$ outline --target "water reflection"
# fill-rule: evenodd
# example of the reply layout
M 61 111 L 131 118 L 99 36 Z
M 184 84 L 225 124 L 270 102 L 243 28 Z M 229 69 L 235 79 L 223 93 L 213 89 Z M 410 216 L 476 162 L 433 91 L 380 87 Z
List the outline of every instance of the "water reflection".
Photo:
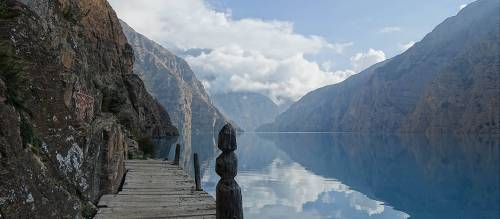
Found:
M 477 138 L 460 138 L 449 136 L 429 138 L 422 136 L 373 136 L 346 134 L 264 134 L 246 133 L 238 136 L 239 174 L 236 178 L 242 189 L 245 214 L 246 218 L 449 218 L 500 218 L 499 137 Z M 217 154 L 213 134 L 193 137 L 193 151 L 202 155 L 203 188 L 211 194 L 215 193 L 215 186 L 219 178 L 214 171 L 214 161 Z

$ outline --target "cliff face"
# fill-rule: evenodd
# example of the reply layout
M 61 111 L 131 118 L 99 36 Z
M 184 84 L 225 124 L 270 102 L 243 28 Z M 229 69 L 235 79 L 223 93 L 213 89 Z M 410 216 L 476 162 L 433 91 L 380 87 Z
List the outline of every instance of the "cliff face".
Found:
M 499 2 L 492 0 L 480 0 L 470 4 L 457 15 L 448 19 L 437 27 L 420 42 L 402 54 L 384 62 L 376 65 L 341 83 L 325 87 L 306 95 L 278 118 L 276 123 L 261 128 L 261 130 L 300 131 L 343 131 L 366 132 L 424 132 L 433 134 L 447 132 L 464 133 L 500 133 L 500 105 L 497 97 L 500 93 L 500 79 L 498 47 L 500 41 L 499 30 Z
M 212 98 L 214 103 L 223 113 L 225 115 L 235 122 L 245 131 L 253 131 L 262 124 L 273 122 L 275 117 L 279 114 L 279 107 L 271 100 L 265 96 L 257 93 L 245 92 L 229 92 L 231 93 L 217 94 L 213 95 Z
M 478 39 L 463 46 L 462 50 L 449 65 L 442 69 L 427 87 L 418 101 L 414 110 L 403 124 L 403 131 L 410 132 L 419 132 L 426 131 L 432 133 L 440 133 L 455 130 L 462 133 L 500 133 L 500 27 L 500 13 L 497 13 L 497 20 L 493 15 L 489 22 L 497 27 L 492 29 L 478 29 L 487 33 L 478 32 L 473 34 L 485 34 L 482 38 Z M 496 7 L 499 12 L 500 8 Z
M 136 32 L 123 21 L 121 22 L 125 34 L 135 53 L 134 73 L 138 75 L 145 83 L 147 90 L 158 100 L 160 104 L 166 108 L 170 115 L 173 123 L 178 127 L 184 139 L 184 144 L 190 144 L 191 133 L 215 132 L 218 133 L 227 120 L 211 102 L 201 83 L 197 78 L 186 61 L 176 56 L 155 42 Z
M 1 72 L 0 85 L 0 190 L 0 213 L 9 218 L 55 218 L 84 216 L 89 214 L 100 195 L 117 191 L 124 173 L 123 161 L 127 158 L 127 140 L 129 136 L 144 137 L 175 135 L 177 131 L 172 125 L 167 114 L 147 92 L 141 80 L 132 73 L 133 52 L 124 35 L 114 11 L 105 0 L 24 0 L 20 1 L 0 1 L 0 46 Z

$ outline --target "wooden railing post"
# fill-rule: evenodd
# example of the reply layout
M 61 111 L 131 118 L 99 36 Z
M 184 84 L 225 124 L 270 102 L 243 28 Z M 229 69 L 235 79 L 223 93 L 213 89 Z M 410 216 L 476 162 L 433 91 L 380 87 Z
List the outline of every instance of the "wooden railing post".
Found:
M 180 144 L 176 144 L 174 159 L 174 165 L 179 165 L 180 155 Z
M 195 152 L 193 156 L 194 162 L 194 167 L 195 177 L 196 191 L 202 191 L 200 177 L 200 167 L 199 163 L 198 154 L 196 153 Z
M 242 197 L 240 188 L 234 178 L 237 174 L 237 157 L 234 152 L 237 148 L 236 137 L 236 133 L 231 124 L 226 124 L 219 133 L 218 138 L 218 148 L 223 152 L 216 160 L 216 172 L 221 178 L 216 187 L 216 219 L 243 219 Z

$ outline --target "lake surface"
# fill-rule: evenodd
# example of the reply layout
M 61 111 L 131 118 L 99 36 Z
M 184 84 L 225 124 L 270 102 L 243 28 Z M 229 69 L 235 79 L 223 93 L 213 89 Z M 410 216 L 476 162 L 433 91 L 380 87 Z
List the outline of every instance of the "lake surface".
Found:
M 238 175 L 236 179 L 242 190 L 245 218 L 440 218 L 500 218 L 500 154 L 498 137 L 469 138 L 449 136 L 429 138 L 422 136 L 372 136 L 336 133 L 245 133 L 238 136 Z M 180 142 L 183 146 L 183 163 L 188 170 L 192 171 L 192 153 L 196 152 L 200 155 L 202 170 L 202 187 L 215 197 L 215 187 L 219 179 L 214 170 L 215 159 L 218 154 L 213 134 L 194 135 L 188 143 Z M 173 158 L 173 146 L 160 148 L 157 156 Z

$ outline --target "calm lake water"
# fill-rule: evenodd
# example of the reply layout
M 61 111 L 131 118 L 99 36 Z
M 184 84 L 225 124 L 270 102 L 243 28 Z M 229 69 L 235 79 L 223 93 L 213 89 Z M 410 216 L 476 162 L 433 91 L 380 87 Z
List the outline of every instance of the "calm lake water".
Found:
M 498 137 L 471 138 L 444 136 L 429 138 L 422 136 L 370 136 L 351 134 L 327 133 L 245 133 L 238 136 L 238 154 L 239 171 L 236 179 L 242 190 L 245 218 L 426 218 L 500 218 L 500 154 Z M 215 197 L 215 187 L 219 179 L 214 170 L 215 159 L 218 154 L 212 134 L 194 136 L 188 140 L 179 140 L 183 144 L 184 164 L 188 170 L 192 171 L 192 153 L 199 153 L 202 169 L 202 187 Z M 159 148 L 158 156 L 173 158 L 173 146 Z

